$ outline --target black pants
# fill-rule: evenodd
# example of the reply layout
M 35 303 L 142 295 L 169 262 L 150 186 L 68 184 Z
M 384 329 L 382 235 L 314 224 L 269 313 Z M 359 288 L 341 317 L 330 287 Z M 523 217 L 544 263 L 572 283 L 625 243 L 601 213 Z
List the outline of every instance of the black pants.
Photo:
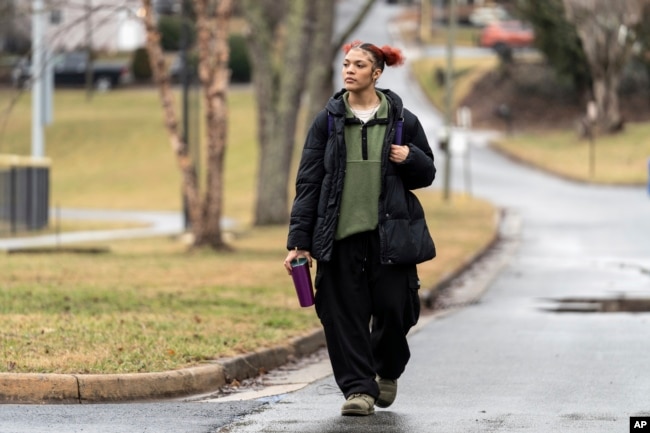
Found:
M 379 258 L 379 237 L 377 230 L 354 235 L 335 242 L 331 262 L 318 262 L 315 285 L 316 289 L 315 305 L 317 313 L 324 328 L 328 351 L 336 382 L 346 398 L 355 393 L 366 393 L 376 398 L 379 392 L 375 379 L 376 375 L 389 379 L 397 379 L 403 372 L 410 357 L 410 353 L 406 336 L 410 328 L 417 323 L 420 311 L 419 282 L 415 265 L 381 265 Z

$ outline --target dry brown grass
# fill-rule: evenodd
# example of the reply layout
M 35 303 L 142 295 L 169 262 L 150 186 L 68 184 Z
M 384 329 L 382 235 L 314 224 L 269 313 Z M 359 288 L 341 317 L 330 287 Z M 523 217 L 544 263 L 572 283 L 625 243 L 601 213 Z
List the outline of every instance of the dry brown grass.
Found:
M 230 93 L 230 140 L 226 164 L 225 214 L 239 222 L 231 243 L 235 252 L 189 251 L 178 239 L 163 238 L 109 242 L 109 254 L 90 255 L 66 253 L 54 254 L 7 255 L 1 258 L 2 281 L 0 285 L 0 371 L 25 372 L 90 373 L 145 372 L 174 369 L 283 343 L 320 327 L 313 308 L 300 309 L 290 278 L 281 264 L 285 256 L 286 227 L 251 228 L 257 155 L 254 122 L 254 100 L 250 89 L 240 89 Z M 162 120 L 154 90 L 139 90 L 98 95 L 89 106 L 82 100 L 84 92 L 57 92 L 57 121 L 48 132 L 48 154 L 53 160 L 53 193 L 57 205 L 98 208 L 175 209 L 179 208 L 179 176 L 161 125 Z M 494 232 L 494 209 L 487 203 L 457 195 L 447 204 L 436 191 L 419 191 L 438 250 L 438 258 L 419 267 L 424 288 L 432 287 L 444 275 L 456 269 L 490 240 Z M 28 130 L 28 101 L 22 100 L 0 143 L 2 149 L 25 153 Z
M 187 252 L 185 244 L 176 239 L 163 238 L 109 243 L 111 254 L 95 255 L 64 254 L 10 255 L 3 258 L 3 284 L 0 293 L 0 327 L 1 331 L 0 371 L 78 373 L 99 373 L 155 371 L 184 367 L 209 359 L 224 357 L 278 344 L 317 328 L 319 324 L 312 308 L 300 309 L 290 279 L 283 267 L 286 227 L 248 228 L 232 240 L 235 253 L 216 253 L 209 251 Z M 443 276 L 454 270 L 490 241 L 494 231 L 494 211 L 489 204 L 457 196 L 452 203 L 444 203 L 437 192 L 425 191 L 420 193 L 439 252 L 437 259 L 420 265 L 419 272 L 424 288 L 430 288 Z

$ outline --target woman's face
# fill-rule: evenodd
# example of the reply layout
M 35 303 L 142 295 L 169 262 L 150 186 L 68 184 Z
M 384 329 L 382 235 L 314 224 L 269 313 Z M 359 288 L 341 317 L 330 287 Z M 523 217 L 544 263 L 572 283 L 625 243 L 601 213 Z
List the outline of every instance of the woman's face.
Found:
M 373 69 L 373 60 L 370 54 L 359 48 L 353 48 L 348 52 L 343 61 L 342 74 L 345 89 L 351 92 L 362 92 L 369 88 L 374 88 L 374 83 L 381 73 L 379 69 Z

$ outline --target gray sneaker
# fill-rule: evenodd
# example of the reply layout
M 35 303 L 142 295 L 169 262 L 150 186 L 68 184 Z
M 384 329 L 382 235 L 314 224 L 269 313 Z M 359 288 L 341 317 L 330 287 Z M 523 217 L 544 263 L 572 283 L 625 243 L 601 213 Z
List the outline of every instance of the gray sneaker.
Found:
M 375 399 L 371 396 L 366 394 L 358 393 L 352 395 L 348 397 L 346 402 L 342 405 L 341 414 L 345 416 L 351 415 L 354 416 L 365 416 L 374 414 L 374 409 Z
M 379 387 L 379 395 L 375 404 L 381 408 L 386 408 L 390 406 L 394 401 L 396 397 L 397 389 L 397 380 L 385 379 L 377 376 L 376 380 Z

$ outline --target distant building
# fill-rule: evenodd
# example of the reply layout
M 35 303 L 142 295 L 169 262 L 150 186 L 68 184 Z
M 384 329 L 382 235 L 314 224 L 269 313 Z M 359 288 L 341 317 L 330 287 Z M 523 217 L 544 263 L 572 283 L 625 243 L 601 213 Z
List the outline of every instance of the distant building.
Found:
M 45 33 L 48 46 L 55 51 L 67 51 L 90 45 L 93 50 L 110 52 L 131 51 L 144 45 L 146 38 L 144 26 L 140 18 L 142 5 L 140 0 L 43 0 L 47 16 Z M 4 32 L 0 30 L 0 49 L 9 44 L 14 34 L 23 38 L 30 37 L 32 0 L 0 0 L 2 9 L 11 15 L 12 30 L 7 26 L 3 26 Z M 154 0 L 155 11 L 172 12 L 178 9 L 178 0 Z
M 67 51 L 88 46 L 89 42 L 92 49 L 96 51 L 106 51 L 110 52 L 131 51 L 145 44 L 145 30 L 139 16 L 141 5 L 140 0 L 46 0 L 49 17 L 46 32 L 46 39 L 50 48 L 56 51 Z

